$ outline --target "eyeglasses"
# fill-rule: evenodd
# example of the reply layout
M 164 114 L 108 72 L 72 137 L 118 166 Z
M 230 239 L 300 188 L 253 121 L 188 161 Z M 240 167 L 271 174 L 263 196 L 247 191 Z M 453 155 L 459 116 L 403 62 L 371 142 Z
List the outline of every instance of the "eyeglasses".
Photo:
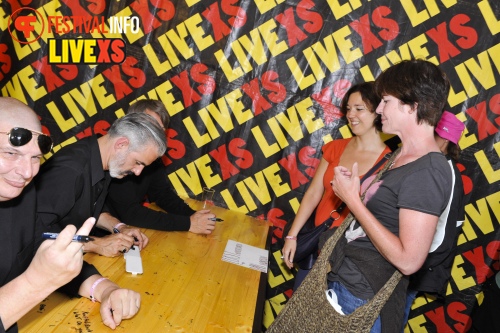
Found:
M 0 134 L 7 134 L 9 137 L 9 141 L 12 146 L 17 147 L 23 146 L 30 142 L 34 134 L 38 134 L 38 140 L 37 138 L 38 145 L 42 154 L 47 154 L 51 150 L 53 146 L 53 142 L 51 138 L 43 133 L 18 127 L 14 127 L 8 132 L 0 132 Z

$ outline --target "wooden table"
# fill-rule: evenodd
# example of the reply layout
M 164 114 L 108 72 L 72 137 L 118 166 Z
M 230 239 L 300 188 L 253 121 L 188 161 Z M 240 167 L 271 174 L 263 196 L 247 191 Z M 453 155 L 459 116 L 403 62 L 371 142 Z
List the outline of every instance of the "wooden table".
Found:
M 121 286 L 141 293 L 141 309 L 134 318 L 122 321 L 116 332 L 144 332 L 148 333 L 165 332 L 243 332 L 260 331 L 261 325 L 262 304 L 258 305 L 259 284 L 265 280 L 265 275 L 258 271 L 221 261 L 226 244 L 229 239 L 261 248 L 266 247 L 270 222 L 250 217 L 238 212 L 231 211 L 218 207 L 210 208 L 224 222 L 217 222 L 215 231 L 210 235 L 198 235 L 188 232 L 166 232 L 144 229 L 143 232 L 150 238 L 150 243 L 141 253 L 144 274 L 134 275 L 125 272 L 125 261 L 123 257 L 110 258 L 92 254 L 85 254 L 85 260 L 95 265 L 102 275 L 116 282 Z M 21 332 L 106 332 L 111 330 L 102 324 L 99 311 L 100 304 L 92 302 L 86 298 L 70 299 L 65 295 L 55 292 L 31 311 L 18 322 Z M 191 199 L 186 200 L 193 209 L 200 209 L 201 203 Z M 260 321 L 253 324 L 256 316 Z

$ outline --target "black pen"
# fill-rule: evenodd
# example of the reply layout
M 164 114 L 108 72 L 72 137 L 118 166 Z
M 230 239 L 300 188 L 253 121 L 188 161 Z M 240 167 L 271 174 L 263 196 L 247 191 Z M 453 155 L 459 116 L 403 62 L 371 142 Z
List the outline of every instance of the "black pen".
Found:
M 114 227 L 113 228 L 113 233 L 118 234 L 116 233 L 120 233 L 119 229 L 118 229 Z M 133 239 L 134 237 L 134 241 L 138 242 L 138 240 L 134 235 Z M 134 250 L 134 246 L 132 245 L 130 249 L 133 250 Z M 126 249 L 125 249 L 121 252 L 124 253 L 126 252 Z
M 223 219 L 217 218 L 211 218 L 208 220 L 219 222 L 225 221 Z
M 72 240 L 74 242 L 86 243 L 90 241 L 93 241 L 94 239 L 88 236 L 79 235 L 75 235 Z M 43 233 L 42 238 L 45 239 L 50 239 L 55 240 L 58 236 L 60 234 L 56 233 L 52 233 L 46 232 L 47 233 Z

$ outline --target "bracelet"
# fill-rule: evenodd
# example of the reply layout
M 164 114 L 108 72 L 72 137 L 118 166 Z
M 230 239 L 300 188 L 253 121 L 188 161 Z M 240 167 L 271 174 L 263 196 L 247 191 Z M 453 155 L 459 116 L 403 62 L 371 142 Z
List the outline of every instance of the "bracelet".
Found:
M 113 233 L 118 233 L 120 232 L 118 228 L 119 226 L 126 225 L 125 223 L 120 222 L 116 224 L 113 228 Z
M 285 239 L 296 240 L 297 240 L 297 236 L 286 236 Z
M 90 289 L 90 298 L 94 303 L 96 300 L 96 298 L 94 296 L 94 291 L 98 284 L 102 282 L 102 281 L 108 279 L 104 277 L 100 277 L 102 278 L 97 279 L 93 284 Z

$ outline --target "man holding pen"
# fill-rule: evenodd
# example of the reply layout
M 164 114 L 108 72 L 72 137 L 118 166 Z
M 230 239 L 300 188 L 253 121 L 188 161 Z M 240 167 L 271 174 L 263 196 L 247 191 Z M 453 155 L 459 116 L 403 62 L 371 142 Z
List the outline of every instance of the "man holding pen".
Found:
M 81 270 L 83 262 L 82 243 L 73 241 L 75 234 L 88 235 L 95 222 L 95 218 L 89 218 L 78 231 L 72 224 L 63 229 L 55 240 L 45 240 L 36 250 L 34 238 L 41 238 L 42 232 L 35 222 L 36 208 L 36 191 L 32 181 L 39 170 L 41 156 L 51 150 L 52 140 L 41 132 L 41 126 L 37 116 L 30 108 L 13 98 L 0 97 L 0 249 L 2 256 L 0 263 L 0 332 L 18 332 L 16 322 L 32 308 L 54 291 L 76 277 Z M 90 298 L 90 296 L 101 302 L 101 314 L 103 323 L 113 329 L 124 319 L 133 317 L 138 311 L 140 306 L 140 295 L 133 291 L 121 288 L 103 277 L 89 264 L 94 273 L 77 286 L 73 293 Z

